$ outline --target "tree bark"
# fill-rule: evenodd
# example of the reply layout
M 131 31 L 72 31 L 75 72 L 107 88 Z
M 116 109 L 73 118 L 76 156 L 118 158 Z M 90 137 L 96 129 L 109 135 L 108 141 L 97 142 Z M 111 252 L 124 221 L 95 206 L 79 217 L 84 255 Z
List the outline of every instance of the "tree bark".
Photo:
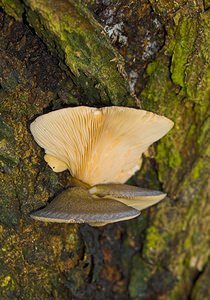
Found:
M 210 79 L 209 72 L 210 22 L 208 1 L 145 1 L 133 1 L 101 2 L 83 1 L 79 5 L 76 1 L 58 0 L 0 0 L 0 72 L 1 76 L 0 99 L 0 299 L 81 299 L 200 300 L 209 300 L 210 291 L 208 283 L 209 279 L 210 206 L 208 202 L 209 190 L 209 113 Z M 139 104 L 136 95 L 141 99 L 141 106 L 145 109 L 167 116 L 175 122 L 174 129 L 155 146 L 151 147 L 141 169 L 130 182 L 144 187 L 161 188 L 169 194 L 166 200 L 144 212 L 136 219 L 99 228 L 92 228 L 86 225 L 47 224 L 31 220 L 28 213 L 44 204 L 69 185 L 69 174 L 65 172 L 57 175 L 48 168 L 43 159 L 43 152 L 35 143 L 29 131 L 29 125 L 37 115 L 67 106 L 88 105 L 96 106 L 115 105 L 134 106 Z M 105 27 L 112 40 L 112 45 L 102 28 Z M 126 62 L 127 76 L 124 68 L 124 58 Z

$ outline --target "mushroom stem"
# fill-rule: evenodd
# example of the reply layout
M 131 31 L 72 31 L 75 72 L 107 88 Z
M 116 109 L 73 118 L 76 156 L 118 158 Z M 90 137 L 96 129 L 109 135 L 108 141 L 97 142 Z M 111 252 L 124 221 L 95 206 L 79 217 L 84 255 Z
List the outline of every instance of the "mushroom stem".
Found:
M 88 189 L 91 187 L 90 185 L 74 177 L 71 177 L 70 180 L 70 186 L 73 187 L 80 187 Z

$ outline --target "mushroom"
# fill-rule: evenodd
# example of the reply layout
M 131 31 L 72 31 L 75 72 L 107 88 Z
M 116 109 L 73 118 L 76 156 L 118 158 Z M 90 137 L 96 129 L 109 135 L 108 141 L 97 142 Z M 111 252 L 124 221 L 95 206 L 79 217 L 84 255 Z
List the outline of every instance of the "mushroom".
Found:
M 125 185 L 119 184 L 104 184 L 100 185 L 97 185 L 89 189 L 90 194 L 98 198 L 99 197 L 104 199 L 109 198 L 114 199 L 134 208 L 140 211 L 159 202 L 160 201 L 165 198 L 166 194 L 162 192 L 154 190 L 146 189 L 128 185 L 124 184 Z
M 52 203 L 45 208 L 35 213 L 30 214 L 32 217 L 43 221 L 70 222 L 79 223 L 83 221 L 95 226 L 107 223 L 115 222 L 130 218 L 126 215 L 129 211 L 131 219 L 139 214 L 141 210 L 162 200 L 166 194 L 156 191 L 147 190 L 123 184 L 141 167 L 141 155 L 152 143 L 158 140 L 168 132 L 173 127 L 173 122 L 167 118 L 144 110 L 124 107 L 113 107 L 95 108 L 82 106 L 80 107 L 62 109 L 40 116 L 31 124 L 30 128 L 35 140 L 45 151 L 44 159 L 55 172 L 61 172 L 68 169 L 71 175 L 79 181 L 84 182 L 86 187 L 86 196 L 82 196 L 82 192 L 78 190 L 81 195 L 77 196 L 78 202 L 75 199 L 75 191 L 69 189 L 54 199 Z M 57 209 L 60 218 L 54 217 Z M 66 208 L 65 212 L 59 210 L 59 207 Z M 95 218 L 91 218 L 94 214 L 94 205 L 95 207 Z M 97 212 L 100 205 L 103 209 Z M 82 214 L 77 213 L 79 208 Z M 87 202 L 90 205 L 83 205 Z M 85 208 L 90 209 L 85 212 Z M 54 212 L 50 214 L 50 209 Z
M 32 216 L 34 219 L 47 222 L 68 223 L 88 223 L 89 225 L 98 226 L 106 225 L 107 224 L 130 219 L 135 217 L 139 215 L 140 211 L 130 207 L 120 202 L 110 198 L 102 199 L 104 198 L 99 198 L 95 200 L 88 191 L 89 190 L 79 187 L 74 187 L 63 192 L 59 195 L 48 205 L 44 208 L 33 213 Z

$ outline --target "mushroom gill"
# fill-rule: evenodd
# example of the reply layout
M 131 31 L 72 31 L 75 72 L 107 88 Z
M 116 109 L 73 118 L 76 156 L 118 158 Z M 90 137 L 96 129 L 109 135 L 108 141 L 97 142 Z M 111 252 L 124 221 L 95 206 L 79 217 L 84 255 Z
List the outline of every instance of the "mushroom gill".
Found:
M 80 107 L 60 109 L 38 117 L 31 125 L 30 129 L 36 141 L 46 151 L 45 160 L 55 172 L 59 172 L 68 169 L 72 176 L 92 186 L 97 184 L 114 183 L 121 184 L 125 182 L 140 168 L 141 162 L 141 155 L 151 144 L 158 140 L 168 132 L 173 127 L 173 122 L 165 117 L 147 111 L 124 107 L 114 107 L 94 108 L 81 106 Z

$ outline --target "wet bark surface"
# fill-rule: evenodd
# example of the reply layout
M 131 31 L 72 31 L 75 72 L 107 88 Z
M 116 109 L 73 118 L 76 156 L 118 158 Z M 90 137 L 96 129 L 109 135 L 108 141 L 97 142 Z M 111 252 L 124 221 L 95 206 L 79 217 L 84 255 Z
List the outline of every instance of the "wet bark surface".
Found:
M 120 1 L 116 3 L 109 1 L 83 1 L 84 6 L 69 4 L 81 15 L 68 18 L 67 12 L 60 28 L 52 17 L 60 14 L 60 3 L 54 10 L 56 1 L 34 1 L 11 1 L 1 0 L 0 27 L 0 186 L 0 299 L 111 299 L 172 300 L 181 299 L 202 300 L 209 299 L 209 241 L 210 232 L 209 221 L 210 209 L 208 201 L 209 160 L 209 70 L 209 13 L 207 1 Z M 29 219 L 29 211 L 44 205 L 57 194 L 69 185 L 69 173 L 54 174 L 46 165 L 43 159 L 43 152 L 35 143 L 29 131 L 29 125 L 36 116 L 56 109 L 84 104 L 96 106 L 113 105 L 137 105 L 135 94 L 140 98 L 142 107 L 168 117 L 176 123 L 174 129 L 155 146 L 144 159 L 143 167 L 130 182 L 139 186 L 165 190 L 169 195 L 162 203 L 144 212 L 136 219 L 100 228 L 92 228 L 87 225 L 46 224 Z M 100 63 L 101 75 L 116 74 L 116 84 L 111 85 L 107 77 L 101 85 L 101 77 L 95 71 L 100 58 L 94 59 L 95 47 L 99 47 L 104 42 L 109 55 L 118 58 L 115 67 L 105 59 Z M 76 30 L 72 20 L 79 20 L 80 28 L 89 28 L 91 44 Z M 124 57 L 127 76 L 124 71 L 123 61 L 118 52 Z M 111 39 L 104 38 L 103 26 Z M 58 1 L 66 7 L 68 1 Z M 122 98 L 117 100 L 120 89 Z M 87 77 L 88 89 L 84 88 Z M 128 90 L 130 84 L 131 97 Z

